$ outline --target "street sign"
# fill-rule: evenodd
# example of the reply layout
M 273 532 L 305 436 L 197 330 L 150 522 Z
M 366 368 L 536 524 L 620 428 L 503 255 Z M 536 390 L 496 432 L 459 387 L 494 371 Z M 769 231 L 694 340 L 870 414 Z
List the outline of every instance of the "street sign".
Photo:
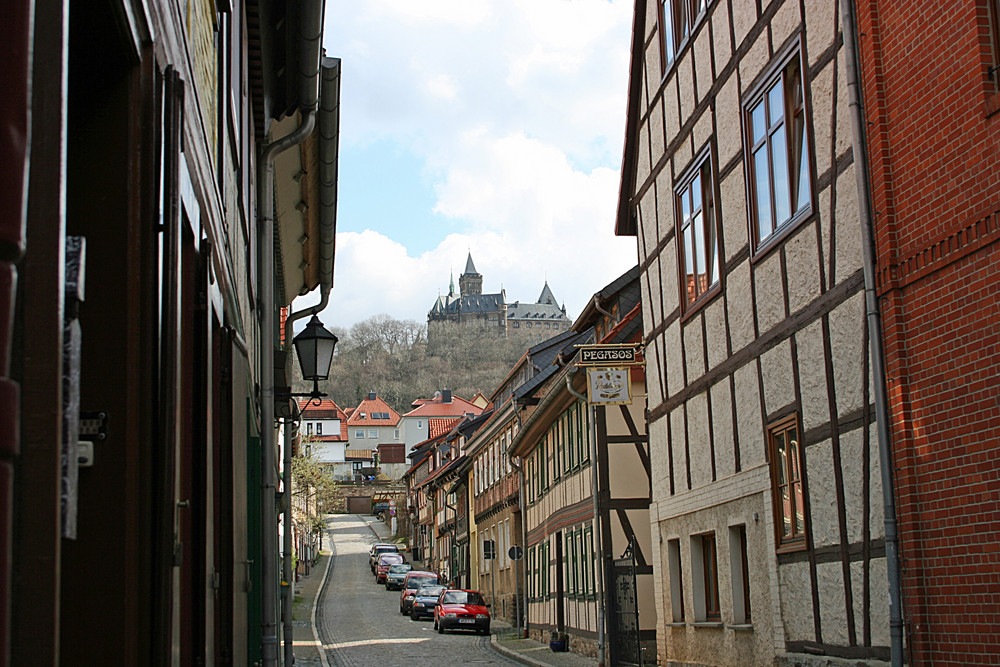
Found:
M 523 556 L 523 548 L 519 545 L 514 545 L 509 548 L 508 553 L 509 558 L 515 561 L 521 560 Z
M 580 356 L 575 365 L 579 366 L 625 366 L 640 365 L 644 362 L 638 360 L 638 353 L 641 347 L 640 343 L 630 343 L 626 344 L 603 344 L 583 345 L 579 346 Z

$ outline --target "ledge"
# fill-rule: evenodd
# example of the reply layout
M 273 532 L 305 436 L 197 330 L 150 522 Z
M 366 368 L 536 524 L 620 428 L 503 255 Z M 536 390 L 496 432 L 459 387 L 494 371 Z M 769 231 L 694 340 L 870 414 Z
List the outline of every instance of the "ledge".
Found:
M 684 622 L 671 622 L 664 625 L 668 628 L 686 628 L 687 624 Z
M 729 629 L 738 632 L 753 632 L 755 627 L 751 624 L 733 624 L 725 626 Z
M 721 622 L 715 621 L 709 622 L 705 622 L 696 622 L 691 625 L 695 628 L 705 628 L 720 629 L 726 626 Z

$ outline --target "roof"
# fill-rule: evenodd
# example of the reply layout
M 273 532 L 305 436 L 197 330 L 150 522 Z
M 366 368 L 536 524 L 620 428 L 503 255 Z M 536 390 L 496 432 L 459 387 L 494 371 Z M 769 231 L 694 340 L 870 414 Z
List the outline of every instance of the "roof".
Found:
M 349 416 L 347 423 L 352 426 L 395 426 L 400 421 L 400 415 L 379 397 L 367 398 L 358 405 Z M 388 415 L 385 417 L 373 417 L 373 414 L 382 415 Z
M 402 416 L 407 417 L 422 417 L 426 418 L 452 416 L 463 416 L 470 413 L 476 416 L 482 412 L 483 408 L 458 396 L 452 395 L 450 402 L 444 402 L 444 396 L 436 395 L 433 399 L 418 399 L 413 402 L 416 407 Z
M 631 202 L 636 176 L 636 165 L 640 151 L 639 146 L 640 102 L 643 89 L 642 69 L 644 65 L 645 43 L 643 28 L 646 14 L 646 0 L 637 0 L 634 9 L 628 91 L 625 136 L 617 211 L 615 218 L 615 234 L 619 236 L 636 235 L 638 227 L 634 207 Z
M 538 304 L 549 304 L 556 305 L 557 303 L 555 298 L 546 280 L 542 291 L 539 297 L 536 302 Z
M 468 256 L 467 263 L 465 269 L 464 274 L 478 274 L 473 262 L 470 251 Z
M 562 307 L 555 303 L 535 303 L 531 304 L 516 302 L 513 304 L 509 304 L 507 310 L 507 316 L 508 320 L 531 320 L 560 321 L 570 321 Z
M 434 418 L 428 419 L 428 440 L 437 438 L 446 434 L 452 430 L 462 419 L 462 417 L 455 417 L 453 418 Z
M 318 406 L 312 399 L 303 399 L 298 401 L 303 420 L 340 419 L 340 434 L 312 435 L 314 441 L 325 442 L 344 441 L 348 440 L 348 429 L 347 424 L 348 414 L 331 399 L 321 399 Z
M 514 396 L 519 399 L 530 395 L 549 378 L 562 367 L 554 362 L 560 356 L 568 360 L 576 354 L 576 345 L 582 344 L 592 337 L 593 333 L 591 329 L 582 332 L 570 331 L 551 340 L 559 339 L 560 345 L 541 350 L 537 356 L 532 358 L 532 362 L 541 370 L 537 374 L 514 391 Z

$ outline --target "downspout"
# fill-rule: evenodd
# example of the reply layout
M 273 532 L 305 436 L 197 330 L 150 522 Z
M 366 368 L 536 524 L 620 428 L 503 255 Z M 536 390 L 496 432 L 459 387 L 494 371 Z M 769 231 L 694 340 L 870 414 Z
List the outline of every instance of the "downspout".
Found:
M 891 663 L 893 667 L 903 667 L 903 627 L 901 601 L 901 579 L 898 551 L 898 539 L 889 417 L 879 304 L 876 289 L 876 266 L 877 262 L 873 224 L 873 207 L 869 185 L 870 181 L 864 117 L 862 110 L 862 92 L 858 83 L 861 65 L 854 4 L 851 0 L 840 0 L 840 5 L 846 64 L 846 74 L 852 131 L 852 138 L 862 238 L 866 312 L 871 349 L 870 353 L 874 380 L 874 392 L 879 458 L 883 495 L 885 543 L 889 589 L 890 635 Z
M 589 404 L 586 396 L 578 392 L 572 388 L 572 377 L 579 371 L 575 367 L 565 377 L 565 383 L 568 392 L 588 405 L 589 428 L 592 480 L 593 511 L 595 528 L 594 532 L 595 554 L 598 565 L 597 589 L 598 607 L 598 654 L 597 659 L 599 667 L 603 667 L 605 663 L 605 607 L 604 584 L 604 556 L 602 550 L 602 538 L 600 514 L 597 440 L 596 433 L 596 421 L 594 411 L 594 406 Z
M 515 463 L 514 458 L 508 455 L 511 465 L 518 471 L 519 483 L 519 496 L 518 501 L 521 519 L 521 541 L 524 553 L 527 554 L 527 536 L 525 506 L 524 501 L 526 492 L 523 465 L 520 461 Z M 526 636 L 527 628 L 527 570 L 526 565 L 522 567 L 524 571 L 520 579 L 521 593 L 515 599 L 518 606 L 516 611 L 518 624 L 517 629 L 519 638 Z M 511 399 L 519 432 L 521 425 L 521 419 L 516 397 Z M 515 563 L 515 576 L 517 573 L 517 568 L 521 563 Z
M 616 321 L 614 315 L 601 307 L 596 294 L 592 298 L 592 302 L 596 310 L 607 317 L 612 321 Z
M 277 663 L 277 599 L 275 585 L 277 581 L 277 539 L 275 507 L 278 486 L 274 436 L 274 352 L 275 348 L 274 243 L 275 218 L 274 205 L 275 158 L 278 154 L 303 142 L 314 130 L 319 97 L 319 80 L 324 0 L 303 0 L 299 7 L 299 21 L 295 36 L 298 47 L 297 93 L 300 114 L 304 114 L 300 126 L 290 134 L 264 146 L 261 157 L 260 196 L 260 241 L 259 284 L 261 307 L 261 367 L 262 403 L 261 416 L 263 484 L 262 503 L 262 662 L 265 667 L 275 667 Z M 286 664 L 291 664 L 291 638 L 286 637 Z M 290 606 L 286 606 L 286 616 L 290 616 Z M 290 602 L 286 585 L 285 600 Z
M 274 275 L 274 159 L 280 153 L 302 142 L 312 132 L 315 122 L 315 110 L 307 114 L 298 129 L 267 146 L 262 153 L 261 182 L 260 268 L 261 274 L 259 282 L 261 306 L 261 377 L 262 395 L 261 418 L 263 483 L 262 504 L 262 658 L 264 667 L 275 667 L 277 659 L 277 600 L 274 586 L 277 581 L 277 533 L 274 526 L 276 496 L 278 492 L 275 445 L 273 440 L 274 426 L 274 336 L 275 324 Z
M 328 304 L 333 281 L 334 242 L 335 237 L 337 186 L 337 134 L 339 130 L 339 86 L 340 60 L 324 57 L 318 118 L 320 173 L 319 178 L 320 192 L 320 302 L 314 306 L 289 314 L 285 321 L 282 339 L 287 348 L 292 340 L 293 322 L 322 311 Z M 291 492 L 292 444 L 291 428 L 284 428 L 283 465 L 283 493 L 284 497 L 282 579 L 282 589 L 284 616 L 284 660 L 286 665 L 292 665 L 294 631 L 290 610 L 294 596 L 292 562 L 293 557 Z

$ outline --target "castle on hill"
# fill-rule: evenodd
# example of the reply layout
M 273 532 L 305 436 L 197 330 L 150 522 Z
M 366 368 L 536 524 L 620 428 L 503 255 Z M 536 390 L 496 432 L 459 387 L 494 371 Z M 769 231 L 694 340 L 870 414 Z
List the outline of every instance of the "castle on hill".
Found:
M 569 329 L 572 322 L 566 313 L 565 305 L 560 306 L 546 280 L 538 299 L 532 303 L 516 301 L 510 304 L 503 289 L 498 293 L 482 294 L 483 276 L 476 270 L 470 252 L 464 272 L 459 276 L 459 294 L 455 293 L 454 277 L 451 278 L 448 295 L 439 295 L 428 313 L 427 321 L 429 338 L 444 327 L 463 325 L 493 329 L 501 336 L 523 335 L 535 338 L 546 338 Z

